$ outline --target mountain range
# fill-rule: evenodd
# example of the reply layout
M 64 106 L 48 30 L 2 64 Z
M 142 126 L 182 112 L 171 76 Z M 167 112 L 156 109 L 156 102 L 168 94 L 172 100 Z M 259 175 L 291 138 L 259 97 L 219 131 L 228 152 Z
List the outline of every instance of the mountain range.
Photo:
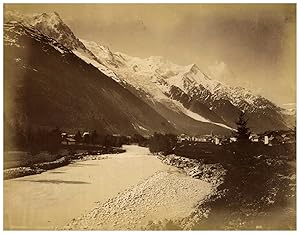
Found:
M 57 13 L 45 13 L 32 15 L 24 15 L 9 11 L 5 13 L 4 36 L 4 50 L 5 126 L 20 126 L 24 129 L 56 126 L 71 131 L 79 129 L 95 129 L 100 132 L 111 133 L 130 134 L 139 133 L 143 135 L 149 135 L 156 131 L 166 133 L 185 133 L 194 135 L 211 134 L 231 134 L 235 127 L 235 122 L 240 112 L 244 111 L 249 119 L 249 127 L 256 132 L 293 127 L 294 123 L 290 119 L 295 117 L 294 113 L 288 112 L 265 98 L 241 87 L 232 87 L 217 80 L 206 74 L 195 64 L 184 66 L 178 65 L 159 56 L 153 56 L 146 58 L 135 57 L 119 52 L 113 52 L 107 47 L 93 42 L 78 38 Z

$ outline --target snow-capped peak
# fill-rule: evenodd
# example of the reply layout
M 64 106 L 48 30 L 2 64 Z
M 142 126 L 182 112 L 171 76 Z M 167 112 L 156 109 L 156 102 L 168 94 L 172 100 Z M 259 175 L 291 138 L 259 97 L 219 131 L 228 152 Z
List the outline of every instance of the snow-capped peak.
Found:
M 62 24 L 63 24 L 63 22 L 58 14 L 59 13 L 54 12 L 52 13 L 43 13 L 38 15 L 34 15 L 32 18 L 32 20 L 31 25 L 36 26 L 38 24 L 44 24 L 51 28 L 55 30 L 57 30 L 57 25 Z
M 50 28 L 51 28 L 55 29 L 55 25 L 62 24 L 63 22 L 57 12 L 50 13 L 32 14 L 22 14 L 16 11 L 6 11 L 5 14 L 5 21 L 7 22 L 11 21 L 15 21 L 32 26 L 36 26 L 38 24 L 42 24 L 46 25 Z
M 62 45 L 86 62 L 97 68 L 102 72 L 124 86 L 136 89 L 137 93 L 146 98 L 147 102 L 157 103 L 159 102 L 168 108 L 172 108 L 182 114 L 186 115 L 195 120 L 202 122 L 209 122 L 219 126 L 232 129 L 222 123 L 230 123 L 222 117 L 222 112 L 223 105 L 228 105 L 233 110 L 248 110 L 249 107 L 253 109 L 257 108 L 262 109 L 269 107 L 274 108 L 273 104 L 267 100 L 258 96 L 243 88 L 226 85 L 206 74 L 194 63 L 184 66 L 176 64 L 160 56 L 151 56 L 147 58 L 134 57 L 120 52 L 113 52 L 107 47 L 94 42 L 78 39 L 67 25 L 63 22 L 58 13 L 45 13 L 34 15 L 22 15 L 18 13 L 6 12 L 5 17 L 5 21 L 15 21 L 30 25 L 46 36 L 55 40 L 58 44 Z M 226 67 L 225 63 L 218 64 L 219 73 L 223 71 Z M 221 114 L 217 113 L 216 107 L 220 109 Z M 14 43 L 11 39 L 8 43 Z M 210 120 L 219 121 L 214 122 Z
M 31 26 L 38 30 L 43 34 L 49 37 L 54 39 L 61 44 L 67 48 L 71 50 L 80 48 L 78 49 L 87 50 L 84 46 L 75 36 L 71 30 L 63 21 L 57 12 L 50 13 L 32 14 L 31 15 L 27 14 L 21 14 L 15 11 L 5 11 L 5 22 L 16 21 L 26 25 Z
M 199 68 L 196 64 L 192 63 L 194 64 L 191 64 L 186 66 L 190 72 L 195 73 L 201 72 Z
M 186 93 L 193 91 L 193 95 L 197 95 L 197 90 L 194 88 L 205 89 L 212 95 L 214 99 L 221 99 L 221 98 L 229 100 L 233 105 L 237 106 L 241 103 L 247 103 L 247 105 L 254 105 L 256 99 L 260 98 L 260 97 L 243 88 L 237 87 L 232 87 L 210 77 L 200 70 L 200 68 L 194 63 L 189 65 L 183 66 L 178 65 L 160 56 L 152 56 L 145 58 L 134 57 L 120 52 L 113 53 L 109 48 L 96 44 L 98 43 L 81 40 L 90 51 L 106 66 L 112 70 L 127 82 L 138 89 L 150 94 L 154 98 L 160 100 L 166 98 L 165 93 L 169 92 L 171 87 L 174 86 L 179 88 Z

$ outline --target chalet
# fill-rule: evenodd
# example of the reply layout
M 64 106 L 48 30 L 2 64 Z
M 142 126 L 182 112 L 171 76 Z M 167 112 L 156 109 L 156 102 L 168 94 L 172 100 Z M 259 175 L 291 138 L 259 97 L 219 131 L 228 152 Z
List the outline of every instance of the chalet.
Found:
M 257 142 L 255 143 L 260 142 L 260 136 L 256 134 L 251 134 L 249 137 L 250 141 L 253 142 Z
M 267 145 L 269 144 L 269 138 L 266 134 L 264 137 L 264 144 Z
M 198 137 L 198 141 L 201 142 L 208 142 L 208 139 L 206 137 L 202 136 L 200 137 Z
M 214 141 L 214 139 L 212 135 L 203 135 L 201 136 L 195 137 L 195 138 L 197 142 L 208 143 L 213 143 Z
M 237 138 L 235 137 L 230 137 L 229 139 L 230 143 L 237 142 Z
M 191 141 L 198 141 L 198 138 L 194 136 L 192 136 L 191 139 Z
M 67 138 L 67 133 L 63 132 L 62 134 L 61 132 L 61 139 L 63 140 Z
M 206 135 L 202 136 L 206 139 L 206 142 L 214 143 L 214 138 L 211 133 L 210 135 Z
M 215 145 L 220 145 L 221 143 L 219 138 L 218 137 L 214 137 L 213 141 Z
M 76 144 L 76 140 L 72 138 L 68 137 L 66 137 L 66 138 L 62 140 L 62 144 L 65 145 L 75 145 Z
M 191 139 L 191 137 L 186 135 L 187 134 L 179 134 L 181 135 L 177 136 L 177 141 L 181 143 L 182 142 L 186 141 L 190 141 Z
M 296 136 L 294 131 L 289 131 L 291 132 L 286 132 L 288 133 L 284 134 L 283 139 L 283 143 L 295 143 L 296 141 Z

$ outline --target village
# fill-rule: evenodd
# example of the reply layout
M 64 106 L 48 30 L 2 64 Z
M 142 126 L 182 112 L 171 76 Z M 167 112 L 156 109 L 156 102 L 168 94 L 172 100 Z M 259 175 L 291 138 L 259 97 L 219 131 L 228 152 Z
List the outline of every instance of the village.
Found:
M 121 146 L 122 144 L 139 143 L 142 141 L 148 141 L 152 136 L 143 136 L 136 134 L 133 136 L 123 136 L 119 134 L 115 134 L 102 136 L 97 134 L 95 131 L 93 132 L 86 131 L 78 136 L 79 133 L 75 134 L 69 134 L 65 132 L 61 133 L 61 145 L 72 145 L 85 143 L 86 144 L 92 143 L 106 145 L 108 144 L 117 146 Z M 275 131 L 267 131 L 263 133 L 251 133 L 249 137 L 250 142 L 254 143 L 263 144 L 269 146 L 291 143 L 295 143 L 296 139 L 296 135 L 294 130 L 279 130 Z M 235 136 L 216 135 L 212 132 L 211 134 L 203 135 L 197 135 L 193 136 L 184 134 L 177 135 L 177 143 L 197 143 L 220 145 L 223 145 L 232 143 L 237 142 L 237 137 Z
M 296 136 L 295 135 L 295 131 L 291 130 L 285 131 L 281 130 L 283 131 L 266 131 L 268 132 L 258 134 L 254 133 L 250 134 L 249 139 L 251 142 L 256 143 L 262 143 L 269 146 L 280 144 L 290 143 L 294 143 L 295 141 Z M 185 134 L 180 134 L 177 138 L 179 143 L 180 142 L 193 142 L 212 143 L 216 145 L 222 145 L 237 142 L 237 137 L 233 136 L 227 136 L 215 135 L 212 133 L 208 135 L 190 136 L 189 136 Z

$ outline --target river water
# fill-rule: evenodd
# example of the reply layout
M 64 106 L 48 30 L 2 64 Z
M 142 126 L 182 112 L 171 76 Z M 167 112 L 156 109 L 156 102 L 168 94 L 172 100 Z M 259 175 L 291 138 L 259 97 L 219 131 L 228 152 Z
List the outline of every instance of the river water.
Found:
M 4 181 L 4 229 L 49 230 L 62 227 L 71 222 L 73 218 L 81 216 L 97 206 L 98 202 L 102 203 L 146 179 L 159 172 L 167 172 L 175 169 L 162 163 L 157 158 L 150 154 L 147 148 L 131 145 L 126 147 L 126 153 L 108 155 L 108 159 L 96 160 L 78 161 L 67 166 L 48 171 L 41 174 L 35 175 Z M 209 186 L 201 181 L 201 186 L 206 186 L 204 196 L 209 192 Z

